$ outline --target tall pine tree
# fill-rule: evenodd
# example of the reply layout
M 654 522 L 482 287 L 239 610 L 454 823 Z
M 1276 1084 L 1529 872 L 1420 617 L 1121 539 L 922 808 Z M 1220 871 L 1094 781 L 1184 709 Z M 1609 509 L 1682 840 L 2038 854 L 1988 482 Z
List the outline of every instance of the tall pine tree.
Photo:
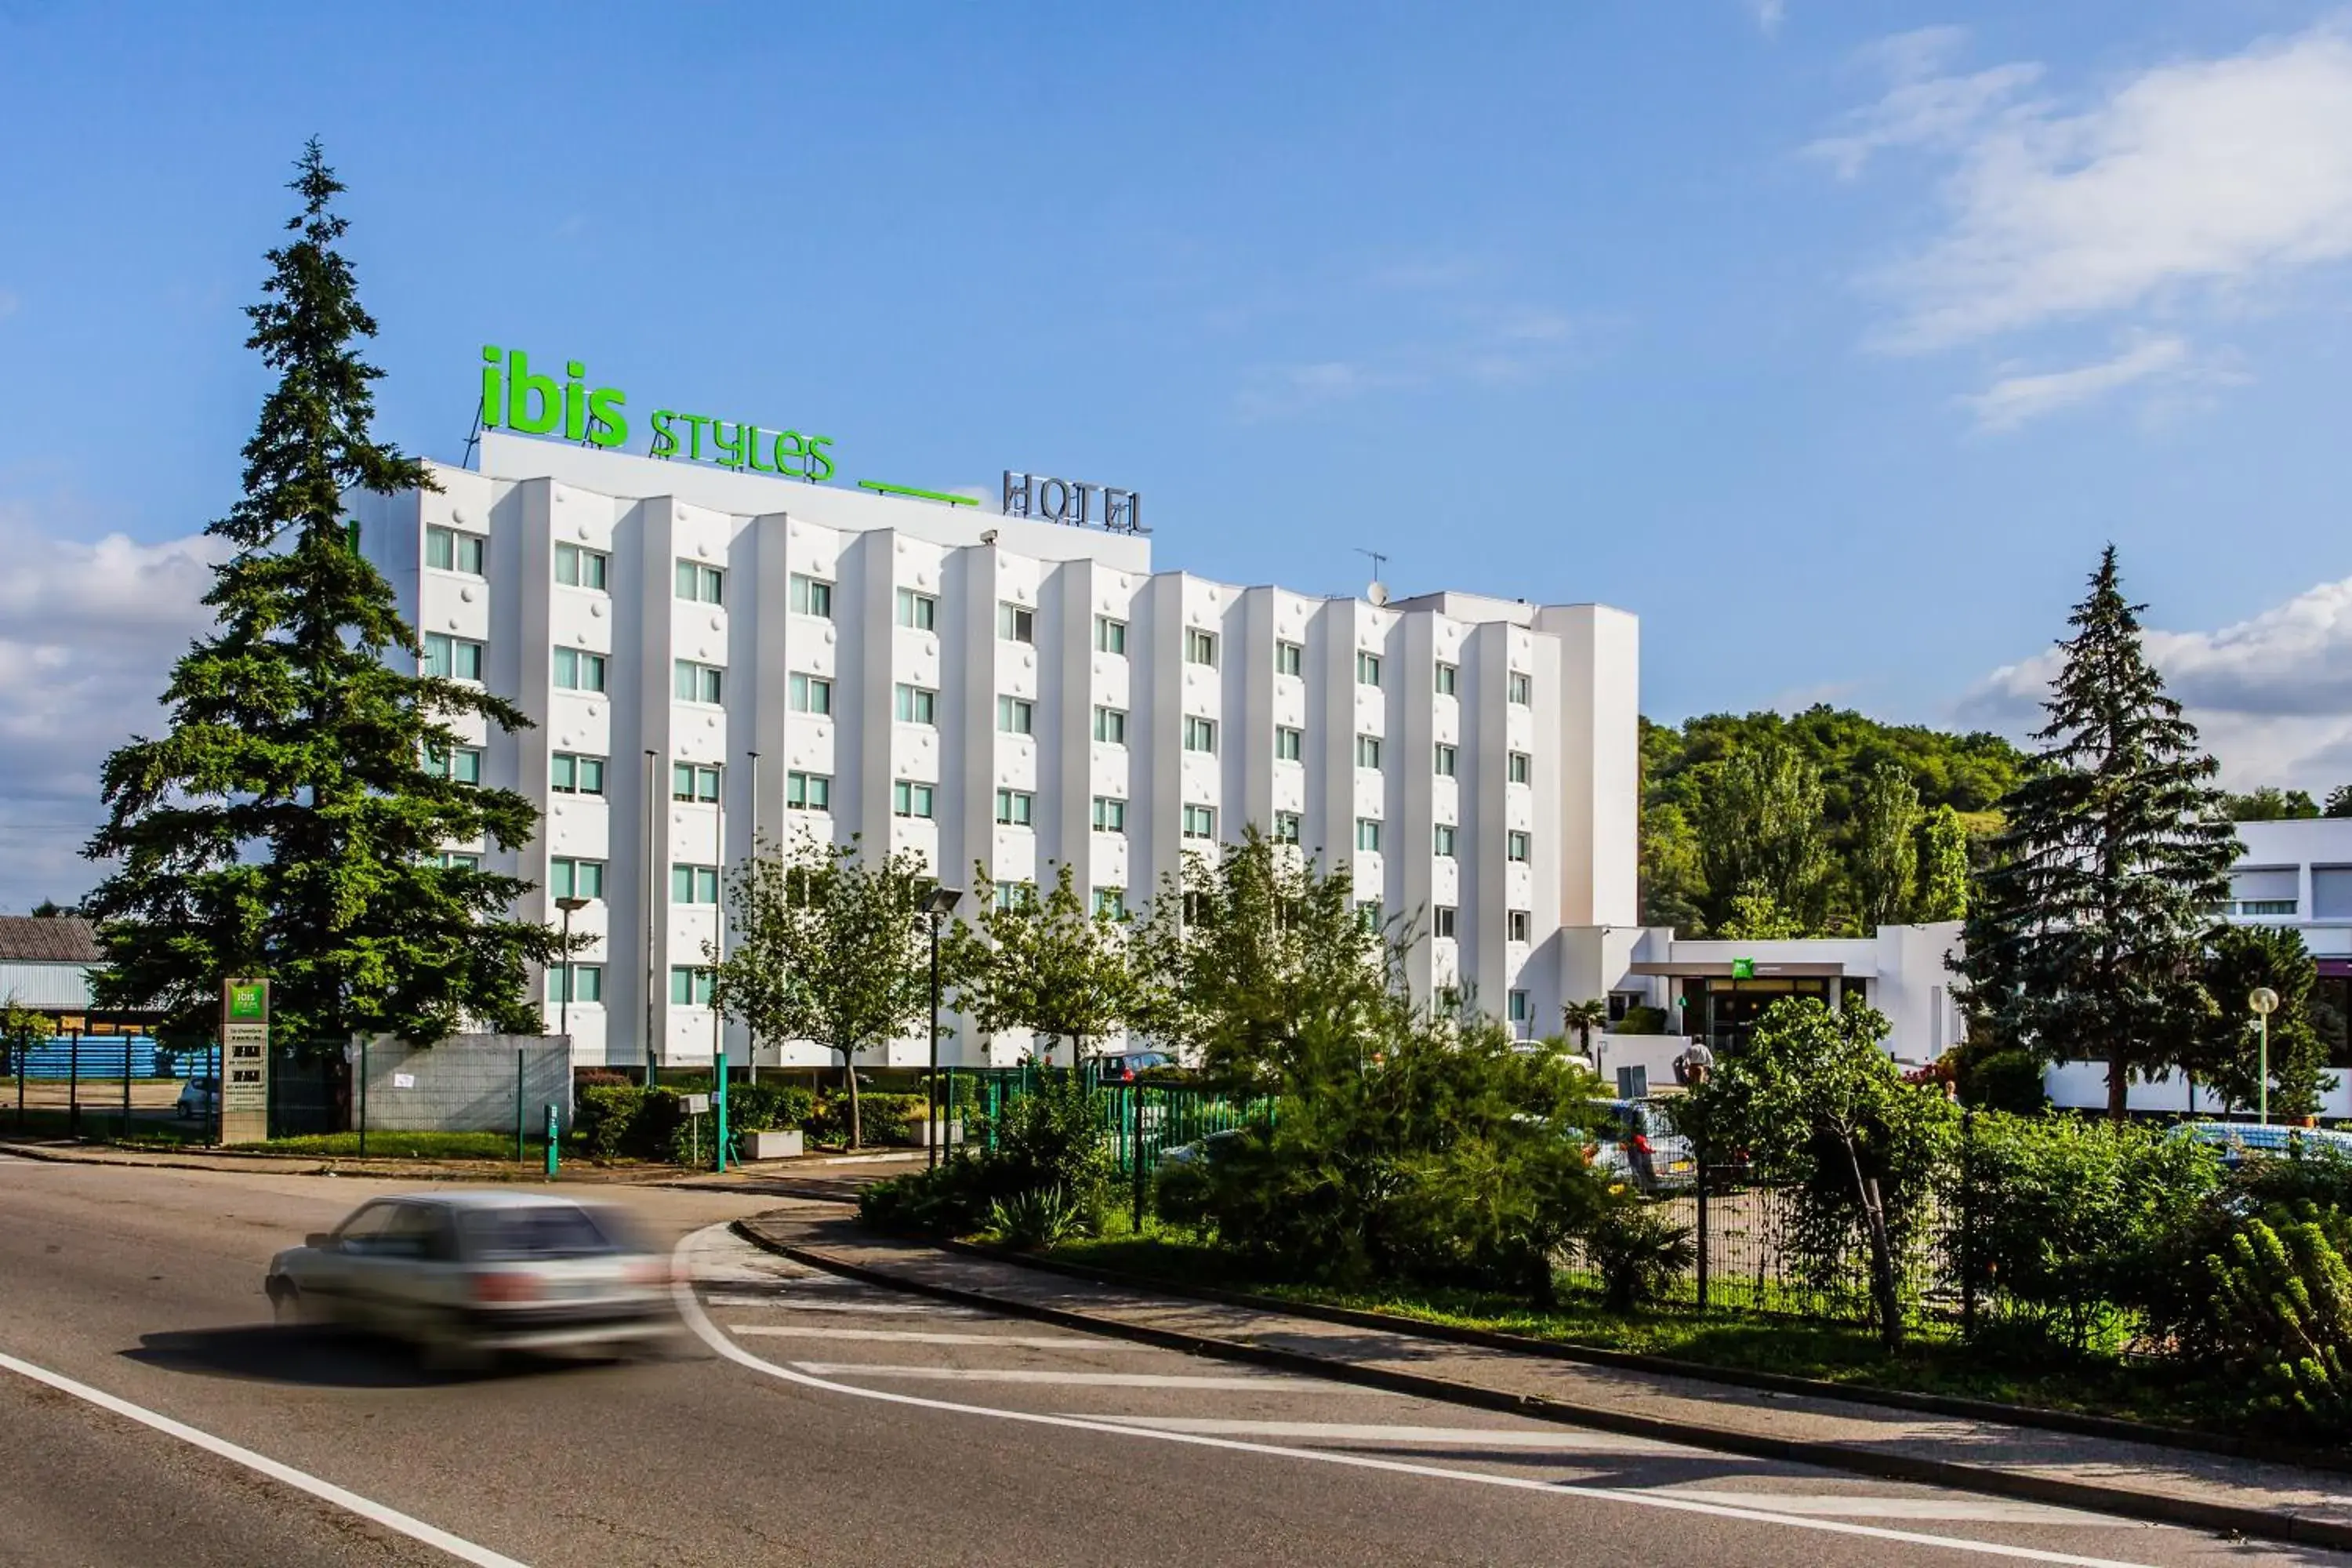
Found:
M 2121 594 L 2115 549 L 2109 546 L 2069 623 L 2075 628 L 2045 707 L 2038 768 L 2001 802 L 2006 821 L 1969 910 L 1963 973 L 1970 1006 L 2003 1042 L 2050 1060 L 2091 1059 L 2107 1063 L 2109 1115 L 2125 1115 L 2129 1079 L 2152 1075 L 2189 1054 L 2213 1005 L 2198 979 L 2238 843 L 2212 780 L 2216 767 L 2142 650 L 2137 611 Z
M 330 210 L 341 187 L 312 141 L 291 184 L 303 202 L 254 307 L 249 344 L 279 376 L 244 452 L 243 499 L 206 531 L 234 547 L 206 598 L 217 626 L 181 658 L 163 700 L 173 714 L 168 734 L 135 739 L 108 758 L 101 782 L 110 816 L 84 852 L 121 863 L 88 900 L 110 960 L 93 985 L 98 1006 L 163 1010 L 171 1027 L 199 1031 L 215 1021 L 224 976 L 266 976 L 272 982 L 274 1023 L 280 1037 L 328 1041 L 378 1031 L 427 1042 L 475 1022 L 518 1033 L 541 1030 L 525 966 L 554 957 L 560 940 L 546 927 L 507 918 L 527 882 L 439 861 L 444 847 L 478 841 L 509 849 L 530 841 L 537 812 L 520 794 L 456 782 L 427 765 L 458 743 L 452 722 L 472 715 L 504 731 L 528 722 L 514 706 L 474 687 L 410 673 L 421 650 L 386 582 L 352 546 L 343 495 L 432 488 L 425 466 L 372 437 L 373 384 L 382 374 L 359 353 L 377 325 L 357 301 L 351 267 L 336 247 L 347 223 Z

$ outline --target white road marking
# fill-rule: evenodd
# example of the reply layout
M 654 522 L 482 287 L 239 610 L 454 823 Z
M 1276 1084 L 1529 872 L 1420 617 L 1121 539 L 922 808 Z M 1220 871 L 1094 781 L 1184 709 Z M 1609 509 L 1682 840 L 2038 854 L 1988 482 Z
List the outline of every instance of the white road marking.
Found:
M 898 1330 L 832 1328 L 794 1324 L 730 1324 L 730 1331 L 744 1336 L 803 1338 L 966 1346 L 992 1346 L 1055 1350 L 1150 1349 L 1132 1342 L 1108 1341 L 1076 1334 L 1049 1336 L 991 1334 Z
M 1207 1390 L 1257 1390 L 1311 1386 L 1320 1389 L 1332 1387 L 1317 1379 L 1282 1374 L 1185 1375 L 940 1367 L 897 1364 L 797 1361 L 790 1364 L 810 1375 L 1003 1383 L 1053 1385 Z M 1384 1396 L 1388 1391 L 1356 1387 L 1348 1391 Z
M 786 1295 L 712 1294 L 705 1299 L 708 1306 L 726 1308 L 767 1308 L 798 1312 L 856 1313 L 884 1317 L 906 1316 L 980 1319 L 987 1315 L 966 1309 L 943 1306 L 896 1304 L 878 1300 L 870 1302 L 799 1300 Z
M 276 1480 L 479 1568 L 528 1568 L 519 1561 L 474 1543 L 422 1521 L 233 1443 L 44 1368 L 0 1352 L 0 1368 L 79 1399 Z
M 2150 1568 L 2146 1564 L 1824 1519 L 1774 1513 L 1756 1508 L 1678 1498 L 1667 1492 L 1591 1486 L 1460 1469 L 1351 1453 L 1247 1442 L 1227 1437 L 1128 1426 L 1099 1419 L 981 1406 L 833 1381 L 757 1357 L 720 1331 L 702 1310 L 691 1283 L 693 1255 L 730 1242 L 744 1247 L 724 1225 L 715 1225 L 681 1237 L 674 1256 L 683 1267 L 672 1290 L 682 1317 L 696 1334 L 719 1356 L 781 1381 L 877 1402 L 1024 1424 L 1129 1436 L 1134 1437 L 1399 1474 L 1407 1474 L 1554 1496 L 1582 1497 L 1672 1511 L 1690 1512 L 1812 1531 L 1861 1537 L 2075 1568 Z
M 1168 1432 L 1350 1442 L 1433 1444 L 1477 1447 L 1534 1448 L 1558 1452 L 1621 1455 L 1681 1456 L 1705 1452 L 1689 1447 L 1612 1433 L 1302 1421 L 1107 1415 L 1084 1418 Z
M 2026 1501 L 1990 1498 L 1974 1500 L 1917 1495 L 1790 1494 L 1672 1488 L 1664 1495 L 1793 1514 L 1935 1521 L 2018 1523 L 2144 1529 L 2140 1521 Z

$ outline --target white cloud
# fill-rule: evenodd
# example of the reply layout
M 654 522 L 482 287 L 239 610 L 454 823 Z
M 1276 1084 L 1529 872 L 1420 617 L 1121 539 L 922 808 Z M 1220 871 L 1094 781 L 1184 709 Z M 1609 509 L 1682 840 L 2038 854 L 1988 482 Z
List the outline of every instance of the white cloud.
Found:
M 1776 37 L 1785 22 L 1787 14 L 1786 0 L 1748 0 L 1748 8 L 1758 28 L 1768 37 Z
M 2011 63 L 1967 75 L 1935 75 L 1963 45 L 1966 34 L 1957 27 L 1931 27 L 1890 37 L 1862 53 L 1865 67 L 1883 73 L 1893 83 L 1879 101 L 1848 114 L 1839 132 L 1813 142 L 1804 151 L 1831 163 L 1842 178 L 1852 180 L 1861 175 L 1874 153 L 1899 148 L 1954 149 L 1962 146 L 1990 115 L 2040 79 L 2043 68 L 2034 63 Z
M 1295 415 L 1356 397 L 1370 391 L 1411 384 L 1412 380 L 1400 372 L 1378 370 L 1363 363 L 1343 361 L 1322 362 L 1266 367 L 1255 372 L 1236 398 L 1236 411 L 1244 419 L 1254 421 Z
M 2139 71 L 2077 110 L 2018 98 L 2042 68 L 2020 63 L 1970 75 L 1901 77 L 1885 96 L 1811 149 L 1846 173 L 1859 173 L 1874 153 L 1904 145 L 1951 151 L 1957 164 L 1942 189 L 1949 221 L 1939 237 L 1874 279 L 1895 307 L 1880 343 L 1896 351 L 1924 351 L 2056 321 L 2217 302 L 2352 254 L 2352 33 L 2332 24 L 2220 58 L 2175 62 Z M 1950 45 L 1947 35 L 1933 47 L 1895 51 L 1915 70 L 1934 68 Z
M 1985 391 L 1958 400 L 1975 413 L 1979 429 L 1990 431 L 2011 430 L 2031 420 L 2100 396 L 2137 382 L 2181 372 L 2188 358 L 2188 345 L 2179 338 L 2165 337 L 2147 340 L 2109 360 L 2056 372 L 2012 374 L 1998 380 Z
M 2203 743 L 2221 762 L 2223 781 L 2238 790 L 2267 783 L 2320 792 L 2352 780 L 2352 579 L 2319 584 L 2248 620 L 2210 632 L 2147 631 L 2146 650 L 2199 728 Z M 2042 722 L 2041 705 L 2062 658 L 2055 647 L 1994 671 L 1958 704 L 1963 721 L 2021 736 Z

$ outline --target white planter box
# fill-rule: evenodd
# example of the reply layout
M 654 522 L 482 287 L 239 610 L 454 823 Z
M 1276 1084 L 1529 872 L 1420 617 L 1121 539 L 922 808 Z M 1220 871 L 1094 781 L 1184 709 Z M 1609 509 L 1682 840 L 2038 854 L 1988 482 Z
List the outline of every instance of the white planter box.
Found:
M 915 1147 L 929 1147 L 934 1141 L 945 1145 L 961 1144 L 964 1140 L 964 1124 L 959 1121 L 952 1122 L 926 1122 L 914 1124 L 916 1137 Z
M 796 1129 L 788 1131 L 767 1131 L 744 1132 L 739 1135 L 740 1158 L 746 1161 L 758 1161 L 797 1158 L 804 1154 L 803 1131 Z

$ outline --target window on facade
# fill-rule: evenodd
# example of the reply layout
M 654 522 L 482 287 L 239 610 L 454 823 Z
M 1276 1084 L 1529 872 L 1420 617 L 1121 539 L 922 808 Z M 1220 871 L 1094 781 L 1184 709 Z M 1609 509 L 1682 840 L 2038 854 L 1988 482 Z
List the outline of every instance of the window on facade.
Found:
M 558 857 L 551 858 L 549 865 L 549 890 L 551 897 L 601 900 L 604 897 L 606 863 L 603 860 Z
M 1278 675 L 1297 677 L 1303 675 L 1304 647 L 1302 644 L 1290 641 L 1277 641 L 1276 647 L 1276 671 Z
M 1276 842 L 1296 845 L 1301 842 L 1303 836 L 1303 816 L 1299 812 L 1277 811 L 1274 815 L 1273 835 Z
M 1381 685 L 1381 658 L 1378 654 L 1359 650 L 1356 660 L 1358 684 L 1377 688 Z
M 1459 667 L 1454 663 L 1440 661 L 1434 667 L 1434 691 L 1436 695 L 1444 696 L 1457 695 Z
M 1379 900 L 1367 900 L 1358 903 L 1356 912 L 1360 924 L 1366 931 L 1378 932 L 1385 924 L 1384 906 Z
M 487 541 L 480 535 L 441 527 L 428 527 L 425 531 L 426 566 L 476 576 L 484 576 Z
M 894 712 L 897 721 L 925 725 L 936 725 L 938 695 L 936 691 L 900 682 L 894 689 Z
M 1507 833 L 1507 859 L 1516 862 L 1525 862 L 1530 859 L 1531 836 L 1525 831 L 1512 830 Z
M 1092 800 L 1092 827 L 1094 831 L 1108 833 L 1125 833 L 1128 801 L 1120 797 L 1095 796 Z
M 1458 760 L 1458 750 L 1454 744 L 1441 742 L 1434 744 L 1433 771 L 1438 777 L 1456 777 Z
M 1216 751 L 1216 722 L 1213 720 L 1193 716 L 1186 716 L 1183 721 L 1182 743 L 1185 751 L 1213 754 Z
M 718 765 L 681 763 L 673 763 L 673 801 L 715 803 L 719 799 L 720 769 Z
M 576 544 L 558 543 L 554 550 L 554 576 L 557 584 L 601 592 L 608 589 L 609 556 Z
M 788 584 L 788 606 L 791 612 L 817 618 L 832 619 L 835 584 L 801 574 L 791 574 Z
M 673 1005 L 708 1006 L 711 1003 L 714 993 L 714 972 L 708 968 L 694 966 L 672 966 L 669 972 L 670 1001 Z
M 1215 810 L 1212 806 L 1186 805 L 1181 809 L 1181 834 L 1183 837 L 1198 839 L 1213 839 L 1215 836 Z
M 1362 768 L 1377 769 L 1381 766 L 1381 737 L 1366 734 L 1359 734 L 1356 738 L 1356 765 Z
M 1451 858 L 1456 857 L 1457 827 L 1454 824 L 1439 823 L 1434 825 L 1433 835 L 1433 852 L 1439 858 Z
M 1126 743 L 1128 714 L 1126 710 L 1106 707 L 1097 707 L 1094 710 L 1094 739 L 1099 742 L 1122 745 Z
M 1529 911 L 1518 910 L 1507 910 L 1507 940 L 1515 942 L 1528 942 L 1530 939 L 1531 916 Z
M 719 667 L 680 659 L 674 661 L 674 696 L 679 700 L 710 704 L 722 703 L 724 671 Z
M 893 815 L 901 817 L 929 819 L 934 816 L 935 786 L 930 784 L 899 779 L 893 784 Z
M 444 869 L 457 869 L 475 871 L 480 869 L 481 857 L 474 852 L 445 851 L 438 856 L 437 862 Z
M 1217 637 L 1214 633 L 1198 628 L 1187 628 L 1185 636 L 1185 660 L 1191 664 L 1214 668 L 1217 662 Z
M 997 727 L 1001 732 L 1027 736 L 1034 733 L 1034 703 L 1030 700 L 1000 694 L 998 700 Z
M 1276 760 L 1296 762 L 1303 760 L 1303 731 L 1295 727 L 1276 726 L 1275 753 Z
M 1033 609 L 1008 602 L 1000 602 L 998 605 L 998 638 L 1033 645 L 1034 639 L 1034 613 Z
M 480 748 L 461 745 L 446 748 L 426 747 L 424 752 L 424 769 L 432 776 L 468 784 L 478 784 L 481 780 L 483 753 Z
M 1442 906 L 1433 908 L 1432 935 L 1439 939 L 1454 939 L 1456 934 L 1457 909 L 1453 906 Z
M 677 559 L 675 572 L 675 593 L 677 599 L 717 605 L 723 604 L 723 569 L 688 559 Z
M 1515 989 L 1507 993 L 1507 1003 L 1509 1020 L 1513 1025 L 1524 1025 L 1529 1022 L 1531 1016 L 1530 994 L 1527 991 Z
M 606 758 L 565 752 L 555 752 L 551 759 L 551 790 L 554 793 L 592 795 L 604 795 Z
M 1377 853 L 1381 849 L 1382 824 L 1380 819 L 1359 817 L 1356 823 L 1356 845 L 1359 851 Z
M 792 673 L 788 679 L 788 705 L 791 710 L 822 716 L 829 715 L 831 710 L 832 682 L 829 679 L 800 673 Z
M 925 631 L 936 629 L 937 598 L 903 587 L 896 589 L 896 622 L 900 626 Z
M 1510 703 L 1519 705 L 1530 705 L 1532 699 L 1532 683 L 1530 675 L 1520 672 L 1510 672 L 1507 678 L 1507 700 Z
M 553 650 L 552 680 L 557 689 L 598 693 L 607 690 L 608 661 L 605 655 L 571 647 L 559 647 Z
M 671 867 L 672 903 L 680 905 L 716 904 L 719 899 L 719 872 L 715 866 L 677 863 Z
M 1127 654 L 1128 622 L 1098 615 L 1095 619 L 1095 645 L 1097 651 L 1121 657 Z
M 549 1001 L 560 1005 L 567 1000 L 564 992 L 567 980 L 570 987 L 569 1001 L 574 1004 L 601 1005 L 604 967 L 601 963 L 564 963 L 558 962 L 547 970 Z
M 785 805 L 793 810 L 829 811 L 832 776 L 795 771 L 788 773 Z
M 1124 889 L 1113 887 L 1096 888 L 1092 895 L 1092 913 L 1097 919 L 1125 920 Z
M 1000 825 L 1028 826 L 1033 826 L 1035 796 L 1032 792 L 999 788 L 995 793 L 995 821 Z
M 1018 881 L 997 881 L 993 887 L 993 900 L 995 908 L 1003 912 L 1033 907 L 1036 900 L 1034 886 Z
M 479 682 L 482 679 L 485 647 L 481 642 L 437 633 L 427 633 L 424 637 L 425 654 L 423 672 L 425 676 Z
M 1532 772 L 1532 759 L 1529 753 L 1515 751 L 1507 753 L 1507 782 L 1517 784 L 1526 784 L 1531 783 Z

